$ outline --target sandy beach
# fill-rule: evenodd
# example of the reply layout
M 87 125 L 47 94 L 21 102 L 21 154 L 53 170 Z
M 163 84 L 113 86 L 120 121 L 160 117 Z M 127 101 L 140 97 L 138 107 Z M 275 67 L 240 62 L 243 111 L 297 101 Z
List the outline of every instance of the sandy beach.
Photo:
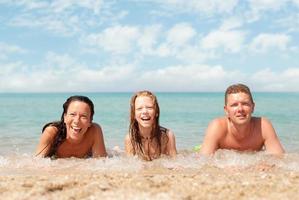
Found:
M 295 199 L 298 197 L 299 179 L 299 172 L 281 170 L 275 167 L 266 170 L 257 168 L 239 169 L 228 168 L 222 169 L 215 167 L 205 166 L 199 169 L 178 169 L 156 168 L 145 169 L 137 172 L 131 172 L 127 173 L 121 172 L 74 172 L 72 173 L 64 171 L 39 174 L 23 175 L 1 175 L 0 180 L 0 199 L 104 199 Z

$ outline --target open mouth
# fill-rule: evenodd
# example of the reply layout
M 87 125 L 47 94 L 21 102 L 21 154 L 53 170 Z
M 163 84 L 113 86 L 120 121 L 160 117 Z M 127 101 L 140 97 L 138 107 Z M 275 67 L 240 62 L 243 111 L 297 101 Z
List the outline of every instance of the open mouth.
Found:
M 82 129 L 78 127 L 71 127 L 74 132 L 76 133 L 80 133 L 80 132 Z
M 145 116 L 141 117 L 141 120 L 144 121 L 150 121 L 151 119 L 151 117 L 149 116 Z

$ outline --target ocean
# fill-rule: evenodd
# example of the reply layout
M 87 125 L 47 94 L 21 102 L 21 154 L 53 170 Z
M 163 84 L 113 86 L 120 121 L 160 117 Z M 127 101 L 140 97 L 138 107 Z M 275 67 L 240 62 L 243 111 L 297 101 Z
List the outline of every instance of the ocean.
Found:
M 299 114 L 298 104 L 299 93 L 252 93 L 256 104 L 253 116 L 265 116 L 271 121 L 286 151 L 285 155 L 281 157 L 268 155 L 264 152 L 246 152 L 242 153 L 228 150 L 218 150 L 213 157 L 203 157 L 193 151 L 194 146 L 202 143 L 206 127 L 213 118 L 223 115 L 224 93 L 156 93 L 161 110 L 160 121 L 161 125 L 170 129 L 175 133 L 177 147 L 179 154 L 175 159 L 164 157 L 147 163 L 135 157 L 126 157 L 124 151 L 124 137 L 128 130 L 129 120 L 129 101 L 133 93 L 1 93 L 0 98 L 1 111 L 0 119 L 0 199 L 138 199 L 293 199 L 297 194 L 299 183 Z M 62 112 L 62 105 L 70 95 L 86 95 L 94 102 L 95 108 L 94 121 L 102 126 L 105 142 L 109 157 L 97 159 L 79 159 L 73 158 L 52 160 L 48 158 L 38 158 L 34 156 L 35 149 L 41 135 L 41 130 L 44 124 L 60 119 Z
M 116 146 L 122 149 L 124 148 L 124 137 L 128 130 L 129 122 L 129 104 L 132 93 L 15 93 L 11 94 L 0 94 L 0 104 L 1 108 L 0 117 L 0 144 L 1 148 L 0 155 L 4 156 L 9 154 L 20 153 L 32 154 L 34 151 L 39 139 L 43 125 L 49 122 L 60 119 L 62 112 L 62 105 L 69 96 L 77 94 L 87 96 L 94 102 L 95 108 L 95 113 L 93 121 L 101 125 L 104 133 L 106 148 L 111 149 Z M 200 144 L 203 140 L 205 130 L 209 122 L 215 117 L 223 115 L 224 93 L 156 93 L 161 110 L 160 121 L 161 125 L 170 129 L 175 133 L 178 150 L 191 150 L 195 145 Z M 255 107 L 254 116 L 264 116 L 271 120 L 274 127 L 281 141 L 287 152 L 299 152 L 299 107 L 298 105 L 299 93 L 253 93 L 256 106 Z

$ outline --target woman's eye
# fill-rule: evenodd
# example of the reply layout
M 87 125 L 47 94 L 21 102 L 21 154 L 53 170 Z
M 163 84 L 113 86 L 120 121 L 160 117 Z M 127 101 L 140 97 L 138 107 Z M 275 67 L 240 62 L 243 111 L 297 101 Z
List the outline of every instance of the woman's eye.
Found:
M 86 117 L 85 115 L 81 117 L 82 119 L 86 120 L 87 119 L 87 115 Z

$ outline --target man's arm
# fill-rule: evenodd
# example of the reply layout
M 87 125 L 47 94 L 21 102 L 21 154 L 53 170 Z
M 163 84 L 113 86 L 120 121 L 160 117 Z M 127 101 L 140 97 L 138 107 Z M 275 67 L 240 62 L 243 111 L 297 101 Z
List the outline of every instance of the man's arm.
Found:
M 264 145 L 266 149 L 266 152 L 272 154 L 280 155 L 284 153 L 284 150 L 273 127 L 271 123 L 268 119 L 264 118 L 261 118 L 261 127 L 262 135 L 264 139 Z
M 219 119 L 214 119 L 208 126 L 207 131 L 206 129 L 204 140 L 202 146 L 201 144 L 200 154 L 206 155 L 210 155 L 214 153 L 219 147 L 219 142 L 222 134 L 224 130 L 223 124 L 225 120 L 224 118 L 217 118 Z
M 97 124 L 93 123 L 91 128 L 94 129 L 95 134 L 94 135 L 94 140 L 92 148 L 92 156 L 95 157 L 103 157 L 107 156 L 106 148 L 105 147 L 103 133 L 101 127 Z

